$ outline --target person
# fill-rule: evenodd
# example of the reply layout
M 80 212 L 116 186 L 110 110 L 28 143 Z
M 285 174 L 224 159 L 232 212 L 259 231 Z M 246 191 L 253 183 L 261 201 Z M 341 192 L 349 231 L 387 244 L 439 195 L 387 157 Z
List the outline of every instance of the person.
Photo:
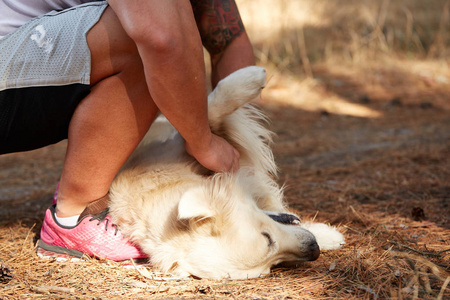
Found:
M 113 224 L 107 210 L 108 190 L 116 174 L 143 137 L 159 112 L 163 113 L 184 138 L 187 152 L 206 168 L 216 172 L 233 172 L 239 168 L 239 152 L 223 139 L 211 133 L 207 117 L 207 89 L 203 47 L 210 53 L 212 87 L 227 75 L 240 68 L 255 64 L 252 48 L 234 0 L 110 0 L 106 1 L 72 0 L 1 0 L 0 5 L 0 154 L 31 150 L 51 144 L 67 138 L 67 150 L 54 205 L 46 211 L 38 246 L 40 256 L 54 256 L 69 254 L 75 256 L 89 255 L 119 261 L 146 257 L 139 249 L 120 234 L 120 228 Z

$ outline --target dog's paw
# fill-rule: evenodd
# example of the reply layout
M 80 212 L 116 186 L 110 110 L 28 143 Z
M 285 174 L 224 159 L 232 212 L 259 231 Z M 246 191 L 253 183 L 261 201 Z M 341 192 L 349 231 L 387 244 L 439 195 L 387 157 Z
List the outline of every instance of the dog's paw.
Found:
M 303 228 L 308 230 L 314 235 L 319 246 L 321 250 L 335 250 L 341 248 L 345 243 L 345 239 L 343 235 L 335 228 L 322 223 L 307 223 L 302 225 Z
M 262 89 L 265 85 L 266 77 L 266 73 L 264 68 L 255 66 L 250 66 L 236 71 L 220 81 L 212 93 L 208 96 L 209 108 L 209 118 L 211 123 L 219 122 L 226 116 L 232 113 L 237 109 L 242 106 L 258 97 Z
M 256 66 L 250 66 L 245 68 L 240 69 L 234 72 L 221 81 L 224 86 L 231 87 L 236 90 L 243 95 L 248 95 L 247 97 L 251 98 L 252 96 L 257 97 L 261 89 L 265 87 L 266 79 L 266 72 L 264 68 Z
M 223 88 L 227 90 L 230 94 L 230 99 L 235 99 L 239 102 L 234 105 L 237 107 L 239 107 L 252 100 L 259 96 L 261 89 L 265 87 L 266 79 L 266 72 L 264 68 L 255 66 L 251 66 L 236 71 L 224 79 L 221 83 Z

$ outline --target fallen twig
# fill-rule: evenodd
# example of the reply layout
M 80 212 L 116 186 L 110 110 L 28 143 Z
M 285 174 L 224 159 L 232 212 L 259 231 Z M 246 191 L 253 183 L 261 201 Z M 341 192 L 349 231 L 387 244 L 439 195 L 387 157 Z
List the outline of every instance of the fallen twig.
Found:
M 449 277 L 450 277 L 450 273 L 438 267 L 437 265 L 430 261 L 420 256 L 419 256 L 412 254 L 397 252 L 395 252 L 394 257 L 402 257 L 407 259 L 412 260 L 418 261 L 425 265 L 429 267 L 432 273 L 441 280 L 444 281 Z M 412 266 L 412 269 L 414 269 L 414 266 Z
M 438 253 L 434 253 L 422 251 L 415 249 L 403 244 L 399 243 L 395 241 L 389 241 L 390 243 L 395 245 L 409 250 L 422 255 L 425 256 L 441 257 L 441 254 L 439 254 L 449 250 L 442 251 Z
M 450 276 L 448 276 L 445 281 L 443 285 L 437 298 L 437 300 L 439 300 L 443 299 L 444 293 L 448 284 L 449 284 L 450 280 Z
M 50 293 L 54 292 L 61 293 L 73 293 L 75 292 L 75 288 L 62 287 L 56 286 L 35 286 L 30 288 L 31 291 L 39 293 Z

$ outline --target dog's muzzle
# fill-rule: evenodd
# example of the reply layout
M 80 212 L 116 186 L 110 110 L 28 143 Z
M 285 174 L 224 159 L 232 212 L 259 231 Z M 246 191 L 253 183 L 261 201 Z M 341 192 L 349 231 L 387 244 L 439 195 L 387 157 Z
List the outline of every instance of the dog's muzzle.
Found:
M 303 258 L 309 261 L 313 261 L 317 259 L 320 255 L 320 248 L 316 241 L 314 237 L 311 233 L 304 229 L 299 229 L 308 233 L 311 236 L 305 240 L 301 246 L 301 250 L 299 250 Z M 297 216 L 290 214 L 285 213 L 277 214 L 273 214 L 267 213 L 267 215 L 275 221 L 282 224 L 287 225 L 299 226 L 301 224 L 301 220 Z

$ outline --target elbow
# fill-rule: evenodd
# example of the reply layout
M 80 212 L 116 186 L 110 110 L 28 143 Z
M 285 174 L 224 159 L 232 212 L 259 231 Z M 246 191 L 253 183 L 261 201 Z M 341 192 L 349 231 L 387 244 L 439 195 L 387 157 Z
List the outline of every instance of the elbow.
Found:
M 133 28 L 128 31 L 128 33 L 131 38 L 135 42 L 139 49 L 145 49 L 146 51 L 150 51 L 154 53 L 171 53 L 182 47 L 182 43 L 180 41 L 181 37 L 175 33 L 168 30 L 149 30 L 145 28 Z
M 159 4 L 154 7 L 147 2 L 141 8 L 136 1 L 107 0 L 117 14 L 121 25 L 127 34 L 134 42 L 140 51 L 155 53 L 181 53 L 197 43 L 201 46 L 201 42 L 194 18 L 182 18 L 187 14 L 185 9 L 189 9 L 192 14 L 192 8 L 183 1 L 183 5 L 173 4 Z

